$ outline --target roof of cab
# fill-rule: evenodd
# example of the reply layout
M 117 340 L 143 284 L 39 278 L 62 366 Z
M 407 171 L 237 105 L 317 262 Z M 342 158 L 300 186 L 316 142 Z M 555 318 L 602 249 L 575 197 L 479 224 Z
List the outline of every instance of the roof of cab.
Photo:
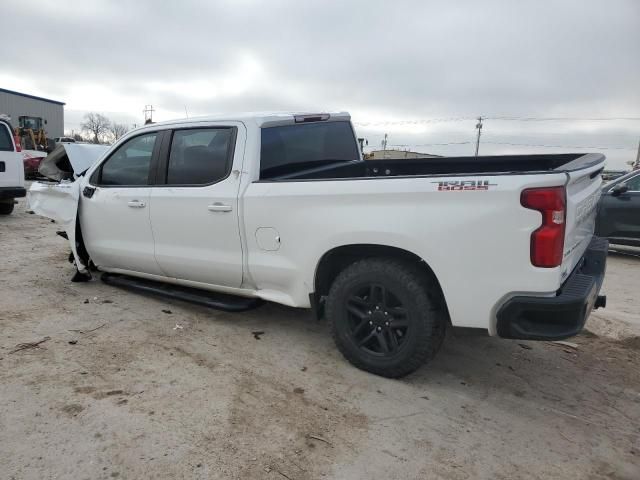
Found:
M 302 116 L 329 115 L 328 121 L 347 121 L 351 118 L 349 112 L 341 112 L 248 112 L 213 115 L 201 116 L 165 121 L 146 125 L 140 128 L 155 126 L 171 125 L 187 123 L 203 122 L 217 122 L 230 121 L 253 122 L 259 127 L 281 124 L 294 123 L 296 116 Z

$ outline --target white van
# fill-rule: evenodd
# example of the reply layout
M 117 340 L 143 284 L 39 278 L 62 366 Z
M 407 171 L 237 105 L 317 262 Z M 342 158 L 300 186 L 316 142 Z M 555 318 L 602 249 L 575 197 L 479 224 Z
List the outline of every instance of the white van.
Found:
M 6 117 L 0 117 L 0 215 L 7 215 L 13 212 L 15 198 L 26 196 L 24 180 L 24 171 L 22 155 L 19 151 L 19 146 L 16 146 L 12 128 Z

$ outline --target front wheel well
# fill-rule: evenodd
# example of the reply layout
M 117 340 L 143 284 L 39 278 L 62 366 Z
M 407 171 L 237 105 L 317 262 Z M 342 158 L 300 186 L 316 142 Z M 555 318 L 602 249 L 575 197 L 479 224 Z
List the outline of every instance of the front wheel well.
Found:
M 346 267 L 357 261 L 368 258 L 389 258 L 399 260 L 421 272 L 433 282 L 440 294 L 445 310 L 446 302 L 439 281 L 430 266 L 418 255 L 400 248 L 382 245 L 370 244 L 353 244 L 334 248 L 323 255 L 318 264 L 316 271 L 314 285 L 315 290 L 312 307 L 321 313 L 323 299 L 328 294 L 334 280 Z

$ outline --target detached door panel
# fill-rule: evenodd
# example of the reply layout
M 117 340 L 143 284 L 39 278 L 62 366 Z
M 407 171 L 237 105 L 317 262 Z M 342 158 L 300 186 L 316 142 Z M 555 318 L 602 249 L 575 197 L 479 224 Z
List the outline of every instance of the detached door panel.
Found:
M 171 140 L 159 163 L 159 177 L 167 184 L 154 186 L 151 192 L 151 220 L 155 242 L 155 257 L 161 269 L 169 277 L 220 286 L 239 287 L 242 282 L 242 253 L 238 213 L 238 194 L 246 133 L 242 124 L 231 125 L 227 124 L 202 128 L 187 128 L 174 131 Z
M 154 257 L 154 244 L 149 213 L 150 186 L 149 181 L 153 155 L 157 155 L 158 133 L 149 133 L 132 138 L 117 149 L 92 175 L 90 182 L 81 196 L 80 209 L 80 216 L 83 238 L 88 251 L 95 264 L 102 267 L 114 268 L 157 275 L 163 275 Z

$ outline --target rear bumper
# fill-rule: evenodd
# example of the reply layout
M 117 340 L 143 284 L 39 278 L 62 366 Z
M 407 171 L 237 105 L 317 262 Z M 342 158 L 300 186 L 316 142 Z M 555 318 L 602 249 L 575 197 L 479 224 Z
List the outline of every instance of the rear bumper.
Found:
M 0 200 L 5 199 L 18 198 L 26 196 L 26 189 L 23 187 L 0 187 Z
M 577 267 L 561 287 L 555 297 L 516 296 L 510 299 L 499 309 L 497 316 L 497 332 L 500 337 L 514 339 L 539 340 L 558 340 L 574 336 L 581 331 L 592 309 L 605 306 L 606 298 L 598 295 L 605 275 L 608 246 L 608 240 L 594 236 L 587 250 Z

